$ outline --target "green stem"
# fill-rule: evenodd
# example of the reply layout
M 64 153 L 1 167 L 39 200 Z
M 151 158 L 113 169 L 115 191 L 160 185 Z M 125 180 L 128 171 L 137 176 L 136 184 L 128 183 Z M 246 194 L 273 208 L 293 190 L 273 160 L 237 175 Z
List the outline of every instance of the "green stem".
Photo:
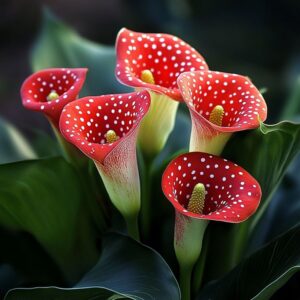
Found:
M 174 243 L 174 247 L 176 256 L 179 264 L 180 270 L 180 284 L 182 291 L 182 299 L 186 300 L 190 299 L 191 281 L 191 273 L 195 264 L 199 258 L 201 253 L 203 239 L 206 228 L 209 221 L 196 219 L 181 214 L 181 213 L 176 211 L 175 220 Z
M 249 236 L 248 229 L 249 224 L 246 224 L 250 221 L 247 221 L 240 224 L 214 224 L 210 229 L 210 233 L 212 237 L 209 241 L 209 245 L 208 254 L 206 260 L 207 267 L 205 270 L 205 280 L 204 284 L 212 280 L 215 280 L 223 276 L 236 266 L 241 260 L 245 252 L 246 247 Z M 220 251 L 219 248 L 222 244 L 222 256 L 219 255 Z
M 62 150 L 64 156 L 66 160 L 77 167 L 81 168 L 86 166 L 88 159 L 74 146 L 71 143 L 67 142 L 61 134 L 59 130 L 53 124 L 49 119 L 50 123 L 56 138 Z
M 181 292 L 181 299 L 184 300 L 190 300 L 191 298 L 191 277 L 193 268 L 192 266 L 180 265 L 180 270 L 179 281 Z
M 206 259 L 208 251 L 209 239 L 209 230 L 207 230 L 204 235 L 203 245 L 201 251 L 200 257 L 196 263 L 195 268 L 194 266 L 193 279 L 192 285 L 193 287 L 193 293 L 196 294 L 197 294 L 201 287 L 203 279 L 205 267 Z
M 141 213 L 141 224 L 143 240 L 145 241 L 149 241 L 150 237 L 151 225 L 152 214 L 151 203 L 151 196 L 152 174 L 152 159 L 146 160 L 148 159 L 144 159 L 142 163 L 142 169 L 144 170 L 142 174 L 142 192 Z
M 140 241 L 140 237 L 138 223 L 138 215 L 134 215 L 136 216 L 127 216 L 126 219 L 127 228 L 129 236 L 130 236 L 134 239 L 138 241 Z
M 232 241 L 229 256 L 230 257 L 229 264 L 229 269 L 231 269 L 237 265 L 241 259 L 245 251 L 245 248 L 249 239 L 249 221 L 246 221 L 246 222 L 236 225 L 236 229 L 233 234 L 232 237 Z

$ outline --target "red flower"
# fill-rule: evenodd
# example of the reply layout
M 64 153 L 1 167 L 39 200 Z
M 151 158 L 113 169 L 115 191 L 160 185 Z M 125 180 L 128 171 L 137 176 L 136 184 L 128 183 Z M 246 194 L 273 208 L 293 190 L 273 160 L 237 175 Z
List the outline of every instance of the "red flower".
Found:
M 58 128 L 59 119 L 61 112 L 66 104 L 76 99 L 84 83 L 86 77 L 87 69 L 79 68 L 81 69 L 69 69 L 62 68 L 58 69 L 48 69 L 37 72 L 28 77 L 23 84 L 21 90 L 21 95 L 24 107 L 28 109 L 45 113 L 56 128 Z
M 181 100 L 182 98 L 177 86 L 177 78 L 182 72 L 208 69 L 207 65 L 202 56 L 192 47 L 177 37 L 167 34 L 149 34 L 136 32 L 123 28 L 118 35 L 116 43 L 117 61 L 116 76 L 122 83 L 135 88 L 148 88 L 159 93 L 164 94 L 175 100 Z M 147 78 L 150 80 L 145 80 Z
M 162 187 L 165 195 L 179 213 L 193 218 L 220 221 L 234 223 L 242 222 L 251 216 L 256 210 L 259 204 L 261 196 L 260 186 L 252 176 L 242 168 L 226 159 L 200 152 L 191 152 L 180 156 L 173 160 L 168 166 L 163 174 Z M 205 196 L 203 200 L 203 209 L 201 213 L 196 213 L 188 209 L 190 199 L 194 188 L 198 183 L 203 184 L 205 189 Z
M 233 132 L 251 129 L 258 127 L 261 121 L 265 121 L 267 114 L 267 107 L 265 101 L 260 93 L 247 77 L 234 74 L 223 73 L 210 71 L 200 72 L 188 72 L 180 75 L 178 79 L 178 84 L 185 102 L 190 110 L 192 121 L 192 129 L 190 147 L 190 151 L 201 151 L 216 154 L 220 154 L 227 141 Z
M 179 101 L 183 100 L 177 85 L 177 77 L 183 72 L 197 70 L 208 70 L 207 65 L 203 58 L 196 50 L 180 39 L 174 36 L 166 34 L 149 34 L 130 31 L 124 28 L 119 33 L 116 42 L 117 61 L 116 74 L 119 81 L 124 84 L 137 89 L 149 89 L 151 97 L 151 107 L 148 115 L 143 122 L 139 134 L 139 142 L 144 153 L 149 157 L 155 156 L 164 146 L 169 135 L 173 129 Z
M 255 211 L 259 204 L 261 196 L 261 190 L 259 185 L 253 177 L 243 169 L 235 164 L 219 157 L 199 152 L 192 152 L 182 155 L 173 160 L 167 167 L 163 175 L 162 182 L 162 188 L 165 195 L 174 207 L 176 212 L 174 238 L 174 245 L 175 251 L 180 267 L 180 283 L 183 299 L 190 299 L 190 279 L 194 265 L 200 256 L 202 245 L 203 236 L 209 220 L 220 221 L 234 223 L 242 222 L 251 216 Z
M 150 98 L 147 91 L 135 93 L 89 97 L 82 98 L 68 104 L 64 109 L 61 115 L 60 122 L 60 126 L 61 132 L 66 139 L 80 149 L 84 154 L 93 159 L 97 167 L 112 201 L 126 219 L 130 228 L 132 219 L 136 222 L 136 218 L 140 207 L 140 186 L 136 155 L 136 141 L 139 125 L 149 108 L 150 104 Z

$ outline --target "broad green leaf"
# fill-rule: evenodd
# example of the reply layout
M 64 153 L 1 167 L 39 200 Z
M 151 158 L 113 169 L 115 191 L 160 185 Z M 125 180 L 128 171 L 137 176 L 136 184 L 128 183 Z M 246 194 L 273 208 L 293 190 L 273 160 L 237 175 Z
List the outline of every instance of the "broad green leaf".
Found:
M 71 165 L 61 158 L 53 158 L 42 160 L 36 160 L 0 165 L 0 234 L 1 238 L 0 261 L 12 265 L 15 269 L 20 271 L 25 278 L 34 282 L 40 279 L 43 283 L 49 277 L 53 279 L 55 272 L 57 277 L 61 277 L 67 283 L 74 283 L 95 263 L 99 255 L 96 245 L 96 233 L 87 206 L 87 200 L 78 175 Z M 52 273 L 48 277 L 47 272 Z
M 300 180 L 299 176 L 300 160 L 299 156 L 298 159 L 292 164 L 283 180 L 282 184 L 274 196 L 270 204 L 257 224 L 251 237 L 250 244 L 247 248 L 247 252 L 250 253 L 259 248 L 271 240 L 289 229 L 299 223 L 300 217 Z
M 0 164 L 16 161 L 36 158 L 36 155 L 34 151 L 19 131 L 13 126 L 6 121 L 0 118 Z
M 243 261 L 234 269 L 228 274 L 221 279 L 213 282 L 203 289 L 199 295 L 198 300 L 211 299 L 216 300 L 220 299 L 243 300 L 253 299 L 258 300 L 270 299 L 272 295 L 290 279 L 292 275 L 300 269 L 300 225 L 298 225 L 276 239 Z
M 99 95 L 109 93 L 116 93 L 128 91 L 128 88 L 118 83 L 115 77 L 115 52 L 114 47 L 97 44 L 87 40 L 81 37 L 71 29 L 55 18 L 49 11 L 45 11 L 42 29 L 32 54 L 32 66 L 34 71 L 46 68 L 55 67 L 87 67 L 89 70 L 83 90 L 83 95 Z
M 240 224 L 224 224 L 214 223 L 210 225 L 211 235 L 217 238 L 211 239 L 208 253 L 206 273 L 206 280 L 210 280 L 215 279 L 224 274 L 239 262 L 242 257 L 247 251 L 247 245 L 255 227 L 269 204 L 276 189 L 279 185 L 289 166 L 292 161 L 299 152 L 300 148 L 300 124 L 296 124 L 289 122 L 283 122 L 273 125 L 269 125 L 261 124 L 260 128 L 254 130 L 236 134 L 229 142 L 222 155 L 227 158 L 243 167 L 258 180 L 262 189 L 262 196 L 261 203 L 256 213 L 247 221 Z M 223 245 L 223 251 L 225 259 L 218 255 L 219 251 L 219 245 Z
M 5 299 L 8 300 L 20 299 L 24 300 L 47 299 L 78 299 L 83 300 L 98 299 L 134 299 L 139 300 L 143 299 L 147 300 L 154 299 L 171 299 L 173 300 L 180 299 L 180 293 L 178 285 L 174 276 L 168 266 L 159 254 L 150 248 L 120 234 L 110 233 L 103 239 L 103 248 L 101 258 L 94 268 L 90 271 L 71 289 L 64 289 L 56 287 L 44 287 L 29 289 L 16 289 L 9 292 Z
M 255 226 L 261 215 L 268 205 L 275 190 L 278 186 L 287 170 L 291 162 L 300 151 L 300 124 L 288 122 L 281 122 L 274 125 L 265 125 L 262 122 L 260 128 L 244 133 L 235 135 L 226 148 L 223 155 L 243 167 L 257 179 L 261 186 L 263 194 L 261 203 L 257 213 L 251 220 L 252 226 Z

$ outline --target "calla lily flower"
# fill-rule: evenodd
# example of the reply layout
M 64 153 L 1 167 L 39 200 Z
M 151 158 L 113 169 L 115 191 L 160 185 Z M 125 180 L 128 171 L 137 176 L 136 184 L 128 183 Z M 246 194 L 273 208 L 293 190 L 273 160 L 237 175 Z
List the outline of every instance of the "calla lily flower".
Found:
M 178 105 L 182 98 L 176 82 L 179 75 L 183 72 L 197 70 L 208 70 L 207 65 L 202 56 L 192 47 L 177 37 L 166 34 L 148 34 L 131 31 L 124 28 L 119 32 L 116 42 L 117 61 L 116 72 L 116 76 L 121 83 L 137 89 L 149 89 L 151 97 L 151 107 L 148 115 L 143 122 L 140 130 L 139 141 L 144 153 L 149 157 L 153 157 L 163 148 L 170 133 L 173 129 Z
M 35 73 L 28 77 L 23 84 L 21 90 L 21 95 L 23 104 L 27 109 L 41 112 L 45 114 L 54 127 L 58 128 L 58 126 L 60 115 L 65 105 L 70 102 L 75 100 L 78 96 L 85 81 L 87 69 L 83 68 L 71 69 L 73 68 L 56 68 L 54 69 L 46 69 Z
M 93 160 L 102 178 L 109 195 L 114 205 L 121 213 L 127 222 L 129 233 L 136 238 L 138 237 L 137 224 L 137 218 L 140 207 L 140 186 L 139 175 L 136 156 L 136 140 L 140 123 L 148 111 L 150 104 L 150 97 L 147 91 L 133 93 L 114 95 L 108 95 L 82 98 L 68 104 L 64 109 L 61 115 L 60 122 L 60 126 L 61 132 L 66 139 L 77 147 L 87 156 Z
M 225 159 L 205 153 L 197 152 L 191 152 L 179 156 L 172 161 L 167 167 L 162 178 L 162 188 L 165 195 L 174 207 L 176 214 L 175 223 L 174 244 L 176 255 L 180 265 L 182 282 L 181 283 L 184 292 L 183 299 L 189 299 L 189 283 L 186 279 L 190 277 L 194 265 L 201 253 L 203 235 L 210 220 L 234 223 L 238 223 L 244 221 L 252 215 L 256 210 L 260 202 L 261 196 L 260 184 L 247 172 L 239 166 Z
M 85 166 L 86 160 L 77 149 L 63 139 L 59 130 L 59 119 L 62 111 L 65 105 L 75 100 L 79 94 L 85 81 L 87 70 L 86 68 L 54 68 L 39 71 L 28 77 L 24 82 L 21 88 L 21 94 L 23 106 L 27 109 L 43 113 L 49 121 L 66 158 L 77 166 Z
M 192 129 L 190 143 L 190 151 L 200 151 L 218 155 L 222 152 L 223 148 L 233 132 L 257 128 L 261 122 L 265 121 L 267 114 L 267 107 L 265 101 L 260 93 L 257 89 L 251 82 L 249 78 L 240 75 L 209 71 L 204 72 L 200 71 L 194 72 L 187 72 L 180 75 L 178 79 L 178 84 L 184 100 L 190 111 L 192 122 Z

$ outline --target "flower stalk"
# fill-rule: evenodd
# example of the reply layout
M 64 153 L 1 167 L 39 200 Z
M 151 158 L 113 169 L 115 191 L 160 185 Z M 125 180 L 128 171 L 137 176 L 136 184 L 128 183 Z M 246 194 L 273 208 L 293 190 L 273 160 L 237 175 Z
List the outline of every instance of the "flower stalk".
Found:
M 175 219 L 174 242 L 174 247 L 176 256 L 179 264 L 180 276 L 180 285 L 182 293 L 182 299 L 187 300 L 191 299 L 191 278 L 194 266 L 200 256 L 202 248 L 202 243 L 205 231 L 209 221 L 205 220 L 193 219 L 181 214 L 176 211 Z

